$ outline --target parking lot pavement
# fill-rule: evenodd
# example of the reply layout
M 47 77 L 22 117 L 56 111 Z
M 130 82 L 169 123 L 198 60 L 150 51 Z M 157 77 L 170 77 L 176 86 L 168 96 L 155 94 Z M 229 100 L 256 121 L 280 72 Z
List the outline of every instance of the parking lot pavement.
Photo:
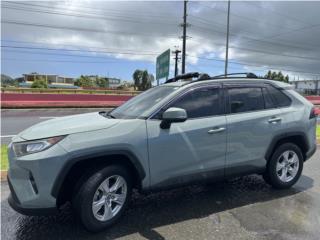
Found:
M 92 234 L 85 231 L 78 223 L 71 213 L 70 207 L 67 207 L 57 215 L 46 217 L 27 217 L 14 212 L 8 205 L 6 199 L 9 193 L 7 183 L 2 182 L 1 209 L 2 230 L 1 235 L 1 240 L 12 239 L 99 239 L 160 239 L 265 239 L 320 239 L 320 148 L 317 152 L 305 165 L 303 175 L 297 184 L 289 190 L 275 190 L 270 187 L 258 176 L 249 176 L 218 183 L 202 185 L 197 185 L 146 195 L 135 194 L 132 199 L 131 205 L 120 222 L 110 229 L 98 234 Z

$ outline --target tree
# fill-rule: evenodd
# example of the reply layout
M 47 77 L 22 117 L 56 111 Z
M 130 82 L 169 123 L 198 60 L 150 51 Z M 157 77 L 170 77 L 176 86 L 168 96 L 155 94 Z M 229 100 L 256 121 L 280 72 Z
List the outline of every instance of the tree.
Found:
M 266 74 L 264 78 L 270 79 L 273 80 L 280 81 L 288 83 L 289 81 L 289 77 L 288 75 L 284 76 L 281 71 L 277 72 L 273 71 L 275 72 L 273 72 L 269 70 L 267 74 Z
M 14 86 L 18 86 L 18 81 L 14 79 L 11 78 L 11 77 L 4 74 L 1 74 L 1 86 L 3 87 Z
M 148 89 L 152 87 L 152 82 L 154 81 L 154 77 L 151 73 L 150 75 L 147 70 L 141 70 L 137 69 L 133 74 L 134 85 L 134 89 L 136 90 L 143 91 Z
M 31 86 L 31 88 L 48 88 L 48 86 L 47 81 L 43 78 L 39 76 L 37 76 L 35 80 L 33 82 Z
M 82 87 L 94 87 L 94 83 L 93 82 L 89 77 L 81 75 L 80 78 L 77 79 L 74 84 L 77 86 Z
M 96 85 L 99 87 L 103 88 L 107 88 L 109 85 L 109 80 L 106 78 L 102 78 L 98 77 L 96 80 Z

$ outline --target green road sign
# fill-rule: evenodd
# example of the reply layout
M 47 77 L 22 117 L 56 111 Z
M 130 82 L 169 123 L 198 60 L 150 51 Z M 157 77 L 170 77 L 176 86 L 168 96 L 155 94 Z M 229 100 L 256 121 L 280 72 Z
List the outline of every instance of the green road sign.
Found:
M 159 55 L 156 60 L 156 80 L 158 80 L 164 78 L 168 78 L 169 74 L 170 58 L 170 49 L 168 49 L 168 50 Z

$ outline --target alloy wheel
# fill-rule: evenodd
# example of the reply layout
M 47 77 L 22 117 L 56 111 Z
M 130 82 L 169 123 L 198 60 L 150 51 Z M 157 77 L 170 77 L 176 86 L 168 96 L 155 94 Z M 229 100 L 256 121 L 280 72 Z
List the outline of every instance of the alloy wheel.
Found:
M 298 172 L 299 168 L 299 159 L 297 154 L 293 151 L 284 151 L 280 156 L 277 161 L 276 168 L 276 172 L 278 177 L 281 181 L 286 183 L 291 181 L 294 179 Z
M 127 184 L 125 180 L 122 176 L 117 175 L 113 175 L 104 180 L 97 189 L 94 195 L 92 205 L 92 211 L 95 218 L 100 221 L 107 221 L 113 218 L 122 208 L 126 200 L 127 194 Z

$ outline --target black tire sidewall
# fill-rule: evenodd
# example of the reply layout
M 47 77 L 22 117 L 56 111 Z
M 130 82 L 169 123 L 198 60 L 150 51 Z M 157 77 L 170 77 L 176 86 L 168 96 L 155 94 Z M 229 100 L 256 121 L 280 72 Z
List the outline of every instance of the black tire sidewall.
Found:
M 289 188 L 297 182 L 301 175 L 303 168 L 303 162 L 304 162 L 302 153 L 300 148 L 296 145 L 292 143 L 286 143 L 281 145 L 277 148 L 273 154 L 271 159 L 268 165 L 268 172 L 267 170 L 268 176 L 268 181 L 269 179 L 271 185 L 274 187 L 278 189 L 284 189 Z M 298 157 L 299 161 L 299 167 L 298 171 L 296 175 L 291 181 L 287 182 L 285 182 L 281 181 L 277 175 L 276 168 L 277 162 L 279 158 L 285 151 L 292 151 L 296 153 Z
M 132 190 L 131 179 L 130 175 L 124 167 L 115 165 L 111 166 L 105 167 L 97 171 L 92 173 L 83 183 L 74 194 L 73 200 L 73 204 L 80 221 L 85 227 L 89 231 L 93 232 L 97 232 L 102 230 L 110 226 L 116 222 L 121 216 L 125 210 L 130 200 Z M 105 222 L 97 220 L 94 216 L 92 210 L 92 203 L 94 195 L 97 189 L 104 180 L 113 175 L 117 175 L 121 176 L 125 179 L 127 186 L 127 194 L 125 202 L 120 211 L 111 219 Z

